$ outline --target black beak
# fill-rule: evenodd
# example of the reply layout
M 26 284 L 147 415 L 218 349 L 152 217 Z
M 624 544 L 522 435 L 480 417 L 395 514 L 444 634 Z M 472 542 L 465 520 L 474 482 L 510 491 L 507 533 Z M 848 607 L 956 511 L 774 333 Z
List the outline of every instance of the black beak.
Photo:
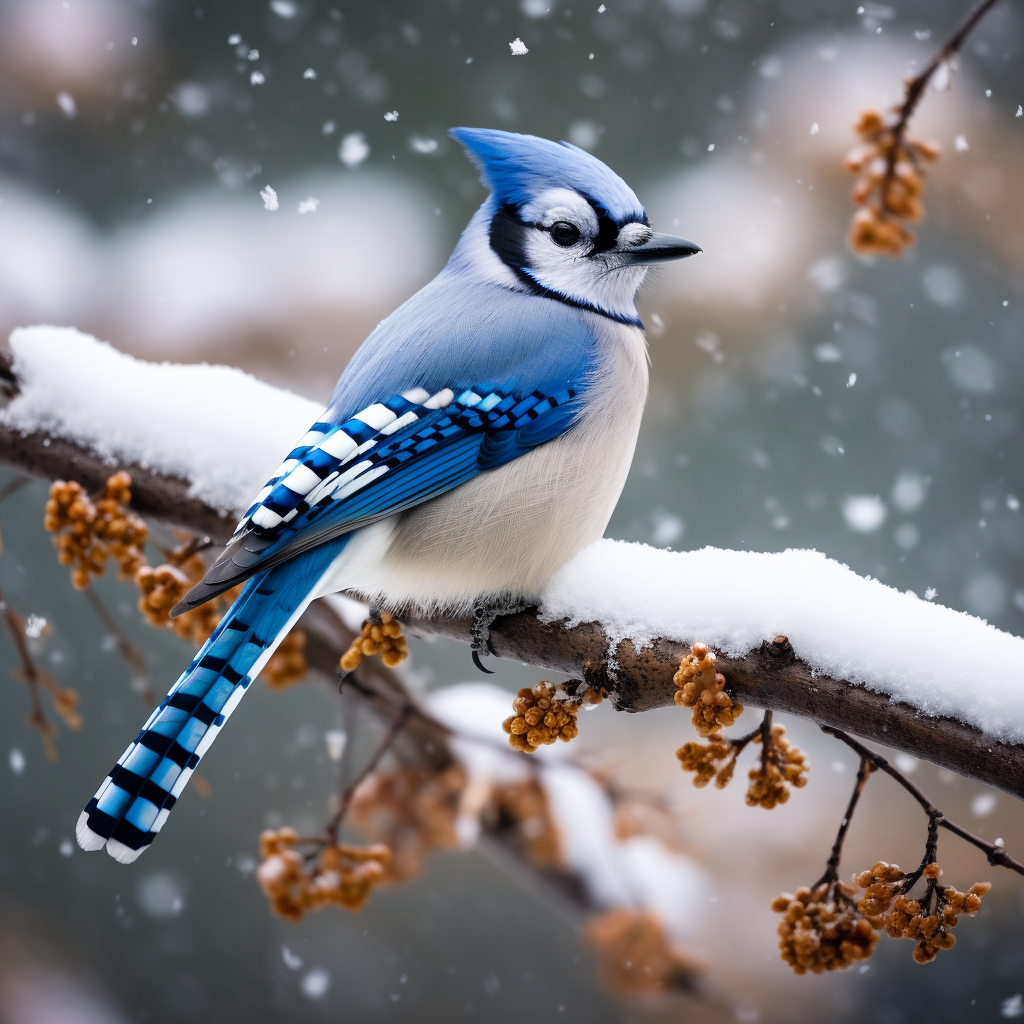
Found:
M 617 254 L 628 264 L 651 264 L 669 261 L 687 257 L 703 251 L 699 246 L 688 240 L 667 234 L 655 233 L 642 245 L 617 250 Z

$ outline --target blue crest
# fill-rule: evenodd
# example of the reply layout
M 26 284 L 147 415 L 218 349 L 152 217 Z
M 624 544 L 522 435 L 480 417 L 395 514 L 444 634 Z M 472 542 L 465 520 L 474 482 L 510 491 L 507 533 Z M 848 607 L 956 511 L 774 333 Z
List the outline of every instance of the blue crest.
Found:
M 557 187 L 572 188 L 601 205 L 616 223 L 645 220 L 645 210 L 628 184 L 605 164 L 580 148 L 565 142 L 556 143 L 536 136 L 480 128 L 452 128 L 448 134 L 464 146 L 473 162 L 480 168 L 482 181 L 499 204 L 520 208 L 546 189 Z

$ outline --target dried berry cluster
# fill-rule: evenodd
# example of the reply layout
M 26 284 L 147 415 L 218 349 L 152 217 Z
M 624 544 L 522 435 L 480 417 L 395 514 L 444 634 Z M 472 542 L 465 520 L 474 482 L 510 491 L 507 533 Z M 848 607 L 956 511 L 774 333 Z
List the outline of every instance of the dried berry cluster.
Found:
M 924 163 L 938 159 L 940 147 L 933 142 L 908 138 L 900 128 L 898 113 L 886 118 L 876 109 L 866 109 L 853 128 L 862 141 L 846 155 L 845 165 L 848 171 L 859 175 L 850 198 L 859 208 L 852 219 L 847 240 L 854 253 L 900 257 L 916 240 L 902 221 L 919 222 L 925 218 L 921 199 L 924 187 Z
M 919 899 L 912 899 L 906 894 L 916 879 L 909 881 L 897 865 L 878 862 L 869 870 L 856 876 L 856 883 L 866 891 L 858 906 L 877 930 L 883 928 L 890 937 L 915 940 L 914 960 L 920 963 L 931 962 L 940 950 L 953 948 L 956 940 L 950 930 L 956 926 L 961 913 L 973 916 L 980 908 L 982 899 L 991 889 L 991 883 L 975 883 L 965 894 L 952 887 L 940 888 L 937 883 L 941 870 L 937 862 L 926 864 L 921 873 L 927 881 L 925 894 Z
M 171 551 L 165 552 L 166 562 L 154 567 L 144 564 L 135 572 L 134 581 L 140 592 L 138 608 L 152 625 L 172 630 L 177 636 L 200 646 L 207 640 L 241 590 L 240 585 L 199 606 L 172 618 L 170 614 L 173 608 L 206 573 L 206 562 L 195 549 L 195 542 L 189 541 Z M 302 681 L 306 676 L 308 665 L 304 652 L 307 637 L 301 629 L 295 628 L 287 635 L 269 660 L 262 673 L 262 678 L 272 689 L 282 689 Z
M 567 742 L 578 735 L 577 717 L 582 700 L 577 697 L 571 697 L 542 680 L 533 688 L 521 688 L 513 702 L 514 714 L 501 723 L 508 736 L 511 747 L 532 754 L 542 745 L 553 744 L 557 738 Z
M 203 604 L 171 619 L 170 613 L 174 607 L 205 574 L 207 566 L 201 555 L 195 552 L 195 542 L 184 542 L 180 547 L 165 553 L 167 561 L 157 567 L 143 566 L 135 575 L 135 583 L 142 594 L 137 606 L 150 623 L 156 626 L 170 629 L 179 637 L 200 646 L 207 640 L 220 621 L 224 613 L 240 592 L 240 585 Z
M 43 524 L 49 532 L 57 534 L 55 538 L 60 564 L 72 567 L 72 585 L 81 591 L 89 587 L 90 577 L 101 576 L 105 570 L 107 561 L 112 558 L 118 562 L 120 578 L 131 578 L 145 562 L 143 548 L 147 535 L 147 528 L 141 519 L 126 509 L 131 499 L 131 477 L 123 471 L 109 477 L 103 491 L 93 500 L 77 482 L 56 481 L 51 485 Z
M 382 612 L 380 624 L 368 619 L 363 625 L 361 633 L 352 643 L 341 659 L 341 669 L 346 672 L 352 672 L 358 667 L 363 658 L 378 655 L 387 667 L 395 667 L 408 656 L 408 646 L 406 638 L 402 635 L 400 625 L 388 612 Z
M 693 723 L 699 736 L 705 737 L 724 727 L 730 727 L 742 712 L 742 705 L 735 703 L 725 691 L 725 677 L 717 671 L 715 655 L 704 644 L 694 643 L 689 654 L 683 658 L 673 680 L 678 689 L 674 696 L 675 704 L 693 708 Z
M 383 879 L 390 854 L 386 846 L 376 844 L 366 847 L 357 847 L 344 844 L 323 844 L 317 855 L 307 860 L 295 849 L 296 845 L 318 841 L 303 840 L 293 829 L 283 828 L 277 831 L 266 830 L 260 837 L 262 861 L 256 873 L 260 885 L 275 912 L 286 919 L 297 921 L 307 912 L 331 905 L 358 911 L 366 902 L 374 886 Z
M 781 894 L 772 903 L 772 910 L 785 915 L 778 928 L 782 958 L 797 974 L 812 973 L 842 969 L 871 956 L 878 941 L 878 934 L 869 919 L 859 912 L 852 899 L 853 887 L 840 882 L 819 884 L 814 890 L 803 886 L 794 894 Z
M 855 888 L 842 882 L 820 883 L 814 891 L 804 886 L 794 895 L 782 894 L 772 903 L 772 909 L 785 915 L 779 927 L 781 957 L 799 974 L 840 969 L 871 956 L 882 928 L 892 938 L 909 938 L 915 942 L 914 959 L 919 963 L 931 962 L 940 950 L 952 948 L 956 940 L 950 930 L 956 926 L 961 912 L 973 917 L 991 887 L 990 883 L 975 883 L 966 894 L 951 887 L 941 888 L 936 884 L 942 869 L 933 861 L 909 877 L 896 865 L 881 861 L 854 877 L 855 885 L 865 890 L 862 898 L 855 904 L 852 898 Z M 921 876 L 926 880 L 926 893 L 917 900 L 907 894 Z
M 456 849 L 460 846 L 456 826 L 461 795 L 467 782 L 462 767 L 454 766 L 439 772 L 410 765 L 405 765 L 388 772 L 372 772 L 355 790 L 345 820 L 369 839 L 385 844 L 393 854 L 386 867 L 383 881 L 399 884 L 422 874 L 427 853 L 436 849 Z
M 725 737 L 713 732 L 707 745 L 690 741 L 676 751 L 676 756 L 680 760 L 683 771 L 695 771 L 694 786 L 702 789 L 714 778 L 716 788 L 723 788 L 731 781 L 740 747 Z
M 524 855 L 530 862 L 540 867 L 557 869 L 565 866 L 560 838 L 546 793 L 539 779 L 533 776 L 527 779 L 501 784 L 494 787 L 490 810 L 497 815 L 499 826 L 506 825 L 514 828 Z
M 746 796 L 747 805 L 770 809 L 789 800 L 790 786 L 800 788 L 806 785 L 809 766 L 805 754 L 785 738 L 785 726 L 776 723 L 771 729 L 761 758 L 749 772 L 750 783 Z M 755 736 L 753 742 L 762 742 L 762 736 Z
M 648 912 L 617 908 L 591 918 L 585 928 L 585 937 L 597 951 L 605 981 L 614 993 L 626 997 L 641 997 L 658 993 L 676 985 L 685 986 L 702 969 L 695 959 L 673 945 L 656 917 Z

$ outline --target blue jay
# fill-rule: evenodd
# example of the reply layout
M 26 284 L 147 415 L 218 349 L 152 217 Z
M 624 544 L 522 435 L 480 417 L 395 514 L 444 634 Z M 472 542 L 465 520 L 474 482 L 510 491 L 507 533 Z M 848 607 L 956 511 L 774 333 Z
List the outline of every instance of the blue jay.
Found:
M 377 607 L 466 612 L 506 600 L 535 601 L 549 577 L 579 550 L 602 536 L 628 474 L 648 389 L 646 342 L 634 300 L 649 265 L 700 252 L 691 241 L 652 232 L 644 208 L 625 182 L 595 157 L 569 144 L 493 130 L 462 128 L 450 131 L 477 166 L 490 196 L 470 221 L 443 271 L 371 332 L 341 376 L 324 414 L 299 441 L 244 515 L 223 554 L 175 611 L 190 609 L 245 581 L 239 597 L 109 774 L 80 817 L 76 836 L 83 850 L 105 850 L 122 864 L 134 861 L 161 829 L 190 776 L 254 678 L 313 598 L 344 590 L 359 592 Z

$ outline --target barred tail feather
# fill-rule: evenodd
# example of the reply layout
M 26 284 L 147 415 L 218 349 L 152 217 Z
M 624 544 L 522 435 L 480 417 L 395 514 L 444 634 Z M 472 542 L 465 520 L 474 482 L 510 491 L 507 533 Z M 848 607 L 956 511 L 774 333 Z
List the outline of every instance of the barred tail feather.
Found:
M 289 562 L 263 572 L 251 578 L 220 624 L 144 725 L 81 814 L 76 829 L 77 842 L 86 851 L 104 849 L 120 863 L 131 863 L 146 849 L 163 826 L 192 773 L 249 686 L 316 593 L 319 584 L 347 543 L 346 535 L 307 552 Z

